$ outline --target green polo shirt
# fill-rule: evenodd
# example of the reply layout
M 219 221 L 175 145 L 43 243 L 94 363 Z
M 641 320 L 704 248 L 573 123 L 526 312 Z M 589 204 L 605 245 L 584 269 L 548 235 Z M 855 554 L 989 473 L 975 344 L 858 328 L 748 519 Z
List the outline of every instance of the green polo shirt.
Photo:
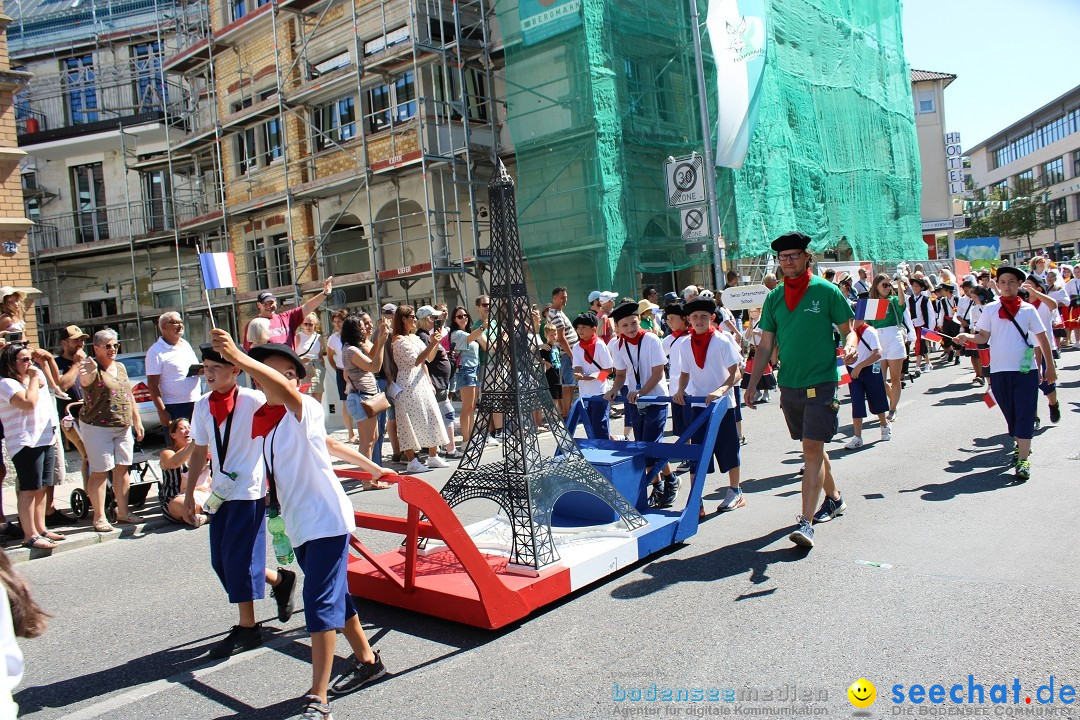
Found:
M 875 328 L 880 329 L 892 327 L 904 327 L 903 318 L 905 307 L 896 295 L 889 297 L 889 309 L 886 318 L 879 320 L 870 320 L 866 323 Z
M 760 329 L 774 334 L 779 350 L 781 386 L 793 388 L 804 388 L 837 380 L 836 348 L 833 337 L 833 324 L 839 326 L 853 319 L 854 314 L 849 304 L 837 286 L 817 276 L 812 276 L 807 291 L 793 312 L 789 311 L 784 300 L 784 285 L 780 284 L 769 293 L 765 300 L 759 325 Z

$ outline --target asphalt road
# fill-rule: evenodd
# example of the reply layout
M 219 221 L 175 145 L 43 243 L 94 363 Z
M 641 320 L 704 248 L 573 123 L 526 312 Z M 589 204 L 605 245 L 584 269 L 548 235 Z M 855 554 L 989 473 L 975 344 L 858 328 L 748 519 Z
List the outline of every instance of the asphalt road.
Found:
M 1067 351 L 1060 363 L 1062 422 L 1042 429 L 1034 442 L 1032 481 L 1015 485 L 1006 466 L 1004 420 L 984 404 L 965 367 L 936 370 L 905 390 L 892 442 L 878 444 L 875 426 L 866 430 L 867 447 L 853 453 L 831 445 L 836 475 L 849 507 L 846 515 L 817 529 L 817 546 L 807 554 L 786 539 L 799 509 L 798 450 L 788 438 L 776 401 L 747 414 L 743 466 L 748 506 L 723 516 L 711 515 L 689 542 L 637 564 L 501 632 L 487 632 L 359 600 L 360 615 L 391 673 L 385 680 L 332 704 L 336 718 L 545 718 L 683 716 L 760 713 L 852 717 L 846 688 L 862 676 L 877 685 L 877 699 L 865 718 L 972 709 L 998 718 L 1039 710 L 1053 717 L 1080 717 L 1076 704 L 1039 705 L 1035 692 L 1054 675 L 1055 691 L 1080 684 L 1077 562 L 1080 351 Z M 24 717 L 37 719 L 294 718 L 310 679 L 309 648 L 301 611 L 284 627 L 275 621 L 272 600 L 257 605 L 270 639 L 263 648 L 215 664 L 203 655 L 236 619 L 208 565 L 207 532 L 180 528 L 154 531 L 17 565 L 53 618 L 46 636 L 23 642 L 27 672 L 15 696 Z M 893 704 L 893 686 L 962 684 L 966 703 L 968 676 L 986 688 L 985 706 Z M 351 491 L 357 507 L 401 514 L 403 509 L 391 491 Z M 631 701 L 653 688 L 714 691 L 720 700 Z M 1009 684 L 1009 705 L 990 705 L 992 684 Z M 720 478 L 710 477 L 705 501 L 711 510 L 722 497 Z M 465 520 L 485 517 L 491 510 L 478 502 L 464 507 Z M 348 644 L 338 639 L 339 669 L 345 665 Z M 438 486 L 450 475 L 445 469 L 426 476 Z M 1011 704 L 1014 678 L 1020 681 L 1019 704 Z

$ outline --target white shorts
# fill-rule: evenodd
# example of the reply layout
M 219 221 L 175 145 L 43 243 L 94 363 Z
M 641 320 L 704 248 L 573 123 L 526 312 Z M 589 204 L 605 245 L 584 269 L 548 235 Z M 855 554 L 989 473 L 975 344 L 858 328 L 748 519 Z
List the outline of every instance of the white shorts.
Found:
M 78 430 L 86 449 L 89 470 L 96 473 L 107 472 L 118 466 L 131 466 L 133 455 L 134 438 L 131 427 L 99 427 L 80 422 Z
M 902 360 L 906 356 L 906 352 L 901 329 L 895 326 L 878 329 L 881 349 L 881 359 L 886 361 L 891 360 Z

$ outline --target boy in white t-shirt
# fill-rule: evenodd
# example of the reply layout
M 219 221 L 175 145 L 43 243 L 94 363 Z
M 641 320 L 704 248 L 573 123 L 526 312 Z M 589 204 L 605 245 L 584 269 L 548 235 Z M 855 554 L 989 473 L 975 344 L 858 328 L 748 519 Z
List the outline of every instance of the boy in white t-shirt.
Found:
M 678 348 L 682 343 L 689 342 L 689 326 L 687 322 L 685 309 L 681 303 L 670 303 L 664 309 L 665 318 L 669 332 L 662 338 L 662 346 L 668 360 L 668 375 L 670 385 L 677 389 L 681 372 Z M 672 419 L 672 430 L 674 435 L 681 436 L 689 424 L 689 408 L 676 404 L 671 407 Z M 684 467 L 690 467 L 688 461 Z
M 262 393 L 237 386 L 236 379 L 240 370 L 206 343 L 201 347 L 203 373 L 210 392 L 196 401 L 192 415 L 190 437 L 195 446 L 190 459 L 184 501 L 184 514 L 188 523 L 195 525 L 195 488 L 209 457 L 212 477 L 212 496 L 223 500 L 213 513 L 209 531 L 211 564 L 231 602 L 238 605 L 239 620 L 226 637 L 210 649 L 209 656 L 217 660 L 262 645 L 261 627 L 255 621 L 254 601 L 265 596 L 265 584 L 270 584 L 276 601 L 279 621 L 287 622 L 292 614 L 296 575 L 280 567 L 276 572 L 266 568 L 265 486 L 261 449 L 249 440 L 252 417 L 265 400 Z
M 346 445 L 327 436 L 321 403 L 299 392 L 299 385 L 307 373 L 300 359 L 288 345 L 273 343 L 253 347 L 245 356 L 225 330 L 212 330 L 213 348 L 252 377 L 266 395 L 266 403 L 256 411 L 247 442 L 260 446 L 272 497 L 276 497 L 299 564 L 305 575 L 304 592 L 305 618 L 312 640 L 313 683 L 304 699 L 304 717 L 331 719 L 328 695 L 341 695 L 354 691 L 386 674 L 379 654 L 372 651 L 356 613 L 346 584 L 350 534 L 355 530 L 354 510 L 332 468 L 331 454 L 370 472 L 375 480 L 388 472 Z M 330 684 L 336 634 L 341 628 L 356 656 L 353 668 Z
M 1038 275 L 1031 273 L 1023 285 L 1024 289 L 1028 292 L 1028 301 L 1036 310 L 1047 332 L 1047 338 L 1051 348 L 1052 355 L 1056 355 L 1058 346 L 1052 330 L 1053 326 L 1053 315 L 1057 308 L 1057 301 L 1047 293 L 1047 286 Z M 1056 423 L 1060 422 L 1061 416 L 1056 390 L 1056 384 L 1043 382 L 1039 383 L 1039 388 L 1048 401 L 1051 422 Z M 1046 359 L 1040 358 L 1040 368 L 1045 369 Z M 1039 424 L 1038 413 L 1036 415 L 1036 428 Z
M 693 333 L 686 342 L 681 343 L 678 348 L 680 372 L 677 390 L 673 397 L 677 406 L 685 405 L 685 395 L 706 397 L 708 403 L 726 396 L 731 404 L 721 421 L 715 442 L 713 453 L 718 471 L 729 475 L 729 485 L 724 500 L 718 508 L 719 513 L 732 510 L 746 505 L 740 485 L 740 442 L 736 419 L 734 386 L 739 380 L 741 351 L 730 333 L 713 327 L 713 317 L 717 307 L 713 300 L 700 297 L 684 305 Z M 691 408 L 690 423 L 705 411 L 706 404 L 696 403 Z M 705 442 L 707 428 L 702 427 L 694 436 L 694 442 L 701 445 Z
M 640 396 L 668 396 L 668 386 L 664 376 L 666 361 L 660 338 L 653 333 L 641 331 L 637 303 L 627 302 L 615 308 L 611 315 L 618 333 L 608 346 L 616 373 L 613 384 L 606 394 L 607 401 L 612 404 L 624 386 L 628 389 L 625 406 L 625 421 L 628 428 L 632 428 L 636 441 L 653 443 L 661 441 L 668 416 L 668 403 L 637 403 Z M 668 506 L 675 501 L 680 481 L 669 465 L 665 465 L 654 487 L 650 503 L 658 507 L 667 506 L 656 503 L 669 501 Z
M 891 440 L 891 427 L 888 421 L 889 401 L 879 363 L 881 358 L 880 339 L 876 329 L 860 319 L 854 321 L 855 332 L 858 338 L 856 363 L 847 369 L 851 379 L 849 387 L 853 425 L 853 438 L 844 446 L 848 449 L 857 449 L 865 445 L 862 435 L 863 420 L 867 415 L 867 403 L 871 412 L 878 416 L 881 433 L 881 441 Z
M 573 325 L 578 337 L 578 343 L 573 346 L 572 353 L 574 374 L 578 384 L 578 395 L 583 399 L 592 396 L 603 396 L 611 385 L 608 377 L 613 364 L 607 345 L 597 339 L 598 318 L 590 313 L 585 313 L 574 320 Z M 609 405 L 607 400 L 596 399 L 583 404 L 596 438 L 610 439 L 609 414 Z

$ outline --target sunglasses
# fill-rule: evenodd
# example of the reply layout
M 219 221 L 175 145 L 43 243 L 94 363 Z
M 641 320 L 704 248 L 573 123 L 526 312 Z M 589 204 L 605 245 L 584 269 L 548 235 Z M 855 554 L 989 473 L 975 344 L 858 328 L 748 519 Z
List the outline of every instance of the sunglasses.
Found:
M 416 315 L 414 313 L 410 313 L 402 316 L 403 318 L 410 319 L 415 319 Z
M 489 303 L 482 303 L 481 302 L 480 307 L 490 307 L 491 304 Z
M 302 323 L 302 326 L 305 327 L 312 327 L 315 325 L 312 323 Z
M 455 319 L 467 319 L 468 315 L 463 314 L 454 315 Z
M 121 344 L 117 343 L 110 343 L 100 346 L 107 350 L 119 350 Z

